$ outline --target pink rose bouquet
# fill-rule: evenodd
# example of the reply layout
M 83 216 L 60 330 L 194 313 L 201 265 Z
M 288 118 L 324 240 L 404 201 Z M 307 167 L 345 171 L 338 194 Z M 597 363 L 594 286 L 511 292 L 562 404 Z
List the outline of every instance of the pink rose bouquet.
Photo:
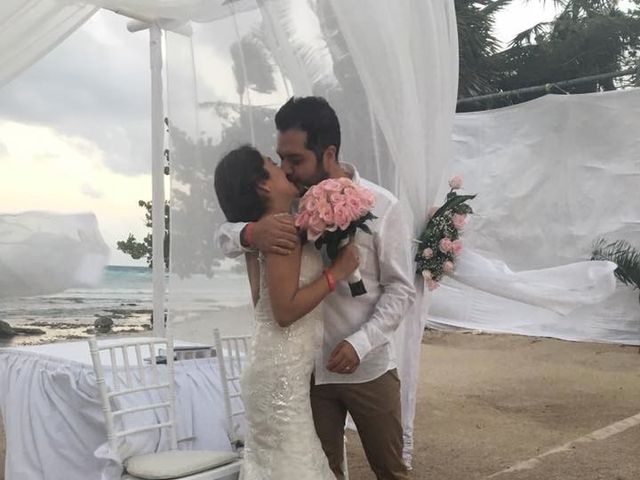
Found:
M 299 213 L 295 222 L 296 226 L 305 232 L 308 240 L 314 242 L 318 249 L 326 244 L 328 256 L 332 259 L 336 258 L 341 247 L 347 244 L 350 238 L 354 236 L 358 229 L 371 234 L 366 222 L 376 218 L 371 212 L 374 205 L 374 196 L 369 190 L 353 183 L 350 179 L 345 178 L 325 180 L 310 188 L 301 199 L 299 206 Z M 367 293 L 358 270 L 348 280 L 353 297 Z
M 455 269 L 456 258 L 461 252 L 463 247 L 460 237 L 467 221 L 467 216 L 473 212 L 467 201 L 474 199 L 477 195 L 460 195 L 455 192 L 463 186 L 463 180 L 460 176 L 456 176 L 449 181 L 450 191 L 447 195 L 447 199 L 444 205 L 436 209 L 431 209 L 426 227 L 418 240 L 418 247 L 415 259 L 417 273 L 422 275 L 430 291 L 439 288 L 439 283 L 443 275 L 452 273 Z

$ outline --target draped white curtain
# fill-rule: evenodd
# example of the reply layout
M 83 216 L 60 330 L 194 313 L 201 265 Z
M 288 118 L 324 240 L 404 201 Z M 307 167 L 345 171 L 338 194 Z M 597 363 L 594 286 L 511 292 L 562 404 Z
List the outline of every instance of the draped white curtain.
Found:
M 379 161 L 394 163 L 395 181 L 390 183 L 387 178 L 376 178 L 377 182 L 390 188 L 401 200 L 411 215 L 414 233 L 416 237 L 424 226 L 429 208 L 438 200 L 437 195 L 449 170 L 452 157 L 452 144 L 451 139 L 457 90 L 458 66 L 458 48 L 456 22 L 453 1 L 350 1 L 332 0 L 338 21 L 356 65 L 372 110 L 388 147 L 388 155 Z M 421 278 L 415 281 L 418 293 L 415 305 L 407 315 L 396 335 L 396 349 L 402 385 L 403 424 L 405 440 L 404 457 L 407 464 L 411 463 L 413 447 L 413 428 L 417 395 L 422 335 L 429 305 L 428 296 Z
M 109 250 L 99 231 L 96 217 L 92 214 L 58 214 L 42 212 L 28 212 L 20 214 L 0 214 L 0 298 L 15 297 L 55 293 L 72 287 L 95 286 L 101 278 L 103 271 L 109 260 Z
M 0 4 L 0 87 L 10 81 L 16 76 L 49 52 L 93 15 L 97 8 L 86 3 L 63 4 L 56 0 L 3 0 Z

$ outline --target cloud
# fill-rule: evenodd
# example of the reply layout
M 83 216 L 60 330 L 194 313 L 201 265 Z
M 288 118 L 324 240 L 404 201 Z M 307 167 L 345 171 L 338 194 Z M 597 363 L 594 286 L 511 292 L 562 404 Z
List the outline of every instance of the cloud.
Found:
M 130 175 L 147 174 L 150 168 L 150 85 L 147 32 L 132 34 L 126 30 L 126 20 L 108 12 L 100 12 L 52 52 L 0 90 L 0 119 L 52 127 L 61 134 L 84 137 L 97 145 L 104 153 L 104 163 L 115 172 Z
M 8 156 L 9 155 L 9 151 L 7 147 L 4 143 L 0 142 L 0 157 Z
M 82 194 L 83 194 L 91 198 L 98 199 L 100 199 L 104 197 L 104 193 L 98 190 L 93 187 L 88 183 L 84 183 L 82 186 L 81 190 Z

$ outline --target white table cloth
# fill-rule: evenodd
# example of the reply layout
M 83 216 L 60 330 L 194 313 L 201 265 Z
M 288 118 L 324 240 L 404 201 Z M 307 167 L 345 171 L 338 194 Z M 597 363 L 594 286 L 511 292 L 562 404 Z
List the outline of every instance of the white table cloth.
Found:
M 107 447 L 105 426 L 87 341 L 14 348 L 0 348 L 0 409 L 2 413 L 7 443 L 5 470 L 5 480 L 108 480 L 121 478 L 122 468 L 115 455 Z M 223 404 L 223 397 L 216 357 L 175 362 L 177 435 L 180 449 L 210 449 L 230 451 Z M 168 448 L 168 435 L 155 432 L 140 433 L 126 448 L 132 453 L 139 454 Z M 176 342 L 177 347 L 185 342 Z

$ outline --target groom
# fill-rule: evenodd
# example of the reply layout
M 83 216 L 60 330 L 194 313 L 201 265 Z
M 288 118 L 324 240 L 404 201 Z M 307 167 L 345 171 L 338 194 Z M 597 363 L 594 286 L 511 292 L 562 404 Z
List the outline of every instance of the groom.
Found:
M 275 121 L 278 132 L 277 149 L 282 168 L 289 179 L 302 191 L 327 178 L 347 177 L 372 191 L 375 197 L 374 213 L 378 218 L 371 223 L 372 235 L 358 233 L 356 240 L 360 253 L 360 270 L 368 293 L 353 299 L 347 284 L 341 284 L 324 302 L 324 330 L 323 347 L 317 354 L 315 372 L 311 387 L 311 402 L 316 429 L 331 468 L 338 479 L 343 479 L 343 439 L 346 414 L 350 413 L 357 427 L 369 464 L 379 480 L 399 480 L 408 478 L 402 458 L 403 438 L 401 418 L 400 386 L 392 344 L 392 336 L 415 297 L 409 228 L 403 218 L 398 200 L 388 191 L 361 178 L 353 166 L 338 161 L 341 139 L 339 121 L 333 108 L 321 97 L 291 98 L 276 114 Z M 264 219 L 252 224 L 225 224 L 220 229 L 218 239 L 223 250 L 228 256 L 236 256 L 244 251 L 253 249 L 286 255 L 295 247 L 298 235 L 291 217 L 278 216 Z

